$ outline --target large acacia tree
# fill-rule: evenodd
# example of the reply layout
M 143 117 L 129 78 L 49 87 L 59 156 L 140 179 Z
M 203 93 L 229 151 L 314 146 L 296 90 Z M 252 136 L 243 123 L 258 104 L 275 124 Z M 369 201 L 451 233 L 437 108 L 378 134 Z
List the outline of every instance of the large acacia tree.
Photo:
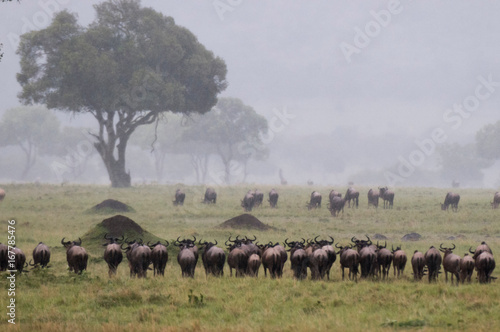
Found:
M 175 24 L 173 19 L 151 9 L 142 7 L 139 0 L 110 0 L 95 6 L 96 20 L 87 27 L 78 25 L 76 16 L 66 11 L 56 14 L 50 26 L 42 30 L 30 32 L 22 36 L 18 51 L 21 57 L 21 71 L 18 75 L 18 80 L 23 89 L 19 96 L 23 103 L 44 103 L 47 107 L 75 113 L 90 113 L 99 123 L 98 131 L 92 133 L 96 140 L 95 146 L 105 164 L 113 187 L 130 187 L 130 174 L 126 171 L 125 154 L 128 140 L 136 127 L 155 122 L 163 112 L 184 113 L 206 113 L 217 103 L 217 94 L 226 88 L 226 66 L 224 61 L 205 48 L 190 31 Z

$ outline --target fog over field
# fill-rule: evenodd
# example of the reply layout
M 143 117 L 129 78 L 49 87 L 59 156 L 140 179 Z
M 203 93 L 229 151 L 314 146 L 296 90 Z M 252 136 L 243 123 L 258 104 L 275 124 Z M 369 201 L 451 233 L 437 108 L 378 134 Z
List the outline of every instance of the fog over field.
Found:
M 500 52 L 500 4 L 495 2 L 446 1 L 432 2 L 404 1 L 319 1 L 311 2 L 223 0 L 197 1 L 144 1 L 140 3 L 173 18 L 175 22 L 191 31 L 203 45 L 226 62 L 228 87 L 218 97 L 238 98 L 267 119 L 269 130 L 263 141 L 270 154 L 263 160 L 250 160 L 245 172 L 237 162 L 232 169 L 232 182 L 280 184 L 279 169 L 289 184 L 347 185 L 348 181 L 358 185 L 421 186 L 451 186 L 452 179 L 467 187 L 498 187 L 500 183 L 499 163 L 493 160 L 483 164 L 466 163 L 456 156 L 473 156 L 476 133 L 486 125 L 500 121 L 500 69 L 498 59 Z M 95 12 L 92 6 L 102 1 L 22 0 L 0 3 L 0 41 L 4 55 L 0 63 L 0 117 L 9 109 L 20 105 L 17 95 L 22 89 L 15 76 L 20 70 L 20 58 L 16 51 L 21 33 L 48 27 L 54 12 L 64 9 L 78 14 L 80 25 L 86 26 L 94 20 Z M 40 156 L 26 177 L 22 180 L 17 163 L 25 163 L 18 146 L 0 146 L 0 182 L 20 181 L 110 183 L 105 168 L 97 152 L 85 152 L 88 159 L 76 163 L 85 170 L 69 177 L 54 172 L 54 161 L 67 166 L 70 152 L 57 156 Z M 167 154 L 162 178 L 158 179 L 151 150 L 137 146 L 133 136 L 127 150 L 127 164 L 133 183 L 154 182 L 195 184 L 197 180 L 189 158 L 178 153 Z M 96 119 L 83 115 L 72 116 L 55 110 L 62 125 L 97 129 Z M 221 184 L 220 176 L 224 168 L 216 155 L 210 157 L 207 183 Z M 455 145 L 454 154 L 443 162 L 444 155 L 438 147 Z

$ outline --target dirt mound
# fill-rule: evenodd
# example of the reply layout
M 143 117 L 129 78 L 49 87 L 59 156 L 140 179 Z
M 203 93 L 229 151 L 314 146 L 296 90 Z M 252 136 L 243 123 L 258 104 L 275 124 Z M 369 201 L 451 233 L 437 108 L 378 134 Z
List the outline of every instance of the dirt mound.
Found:
M 111 212 L 109 211 L 118 212 L 133 212 L 134 210 L 128 205 L 116 200 L 112 199 L 107 199 L 102 202 L 98 204 L 91 208 L 92 211 L 97 212 Z
M 401 240 L 406 241 L 417 241 L 421 239 L 421 235 L 417 233 L 412 233 L 408 234 L 404 235 Z
M 103 220 L 101 224 L 104 227 L 108 230 L 110 236 L 118 237 L 125 233 L 131 233 L 139 235 L 143 235 L 143 230 L 141 226 L 136 223 L 131 219 L 125 216 L 121 215 L 116 215 L 116 216 Z
M 243 214 L 225 221 L 218 227 L 223 228 L 246 229 L 267 230 L 274 229 L 274 228 L 263 223 L 255 217 L 249 214 Z

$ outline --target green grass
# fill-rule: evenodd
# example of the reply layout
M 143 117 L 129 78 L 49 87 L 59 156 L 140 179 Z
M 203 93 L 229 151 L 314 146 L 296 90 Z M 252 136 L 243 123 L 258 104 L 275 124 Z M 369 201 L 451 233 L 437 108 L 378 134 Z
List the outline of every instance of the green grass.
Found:
M 373 331 L 401 330 L 500 330 L 500 288 L 497 283 L 453 286 L 445 283 L 443 274 L 437 283 L 413 282 L 409 263 L 401 280 L 394 279 L 391 271 L 389 281 L 342 282 L 338 260 L 334 265 L 330 281 L 293 280 L 288 261 L 282 280 L 265 279 L 262 268 L 257 279 L 245 278 L 230 278 L 227 265 L 224 278 L 206 278 L 200 259 L 194 279 L 182 279 L 174 249 L 170 249 L 165 278 L 155 278 L 150 271 L 146 280 L 130 279 L 126 261 L 119 266 L 117 277 L 109 280 L 106 265 L 102 258 L 103 248 L 89 240 L 102 236 L 99 223 L 115 214 L 88 214 L 86 210 L 106 199 L 110 198 L 125 202 L 134 208 L 135 212 L 123 213 L 155 236 L 169 240 L 192 236 L 206 240 L 216 239 L 221 245 L 230 235 L 255 235 L 261 243 L 329 235 L 334 237 L 336 243 L 347 244 L 352 236 L 382 234 L 388 237 L 388 246 L 401 245 L 410 258 L 414 250 L 426 251 L 431 246 L 456 244 L 455 253 L 461 255 L 485 240 L 496 254 L 500 249 L 500 210 L 492 210 L 489 203 L 495 190 L 477 189 L 460 189 L 461 199 L 458 213 L 440 211 L 440 204 L 448 190 L 431 188 L 397 188 L 394 209 L 390 210 L 367 208 L 366 192 L 370 188 L 357 188 L 361 193 L 359 210 L 345 209 L 344 215 L 332 218 L 325 206 L 330 188 L 312 187 L 279 187 L 278 209 L 271 209 L 267 204 L 251 212 L 260 220 L 277 229 L 266 231 L 246 231 L 217 228 L 220 223 L 242 213 L 240 201 L 246 191 L 256 186 L 217 187 L 218 197 L 216 206 L 201 204 L 205 187 L 182 186 L 186 193 L 185 205 L 174 207 L 172 202 L 176 186 L 142 186 L 125 189 L 114 189 L 102 186 L 65 186 L 4 184 L 7 197 L 0 205 L 0 242 L 6 243 L 7 220 L 16 219 L 16 243 L 31 259 L 31 250 L 42 240 L 52 249 L 51 268 L 47 270 L 35 270 L 18 278 L 16 284 L 17 324 L 9 329 L 23 331 L 112 331 L 135 330 L 159 331 L 204 330 L 240 331 L 341 330 L 361 329 Z M 77 276 L 67 271 L 65 252 L 60 243 L 63 237 L 73 240 L 81 237 L 90 254 L 88 269 L 83 275 Z M 305 206 L 313 189 L 323 193 L 322 209 L 308 211 Z M 0 286 L 5 295 L 0 295 L 0 307 L 6 308 L 8 302 L 6 276 L 2 273 Z M 414 242 L 402 242 L 401 238 L 412 231 L 422 235 L 422 240 Z M 272 187 L 259 186 L 266 194 Z M 4 312 L 0 327 L 7 324 Z M 346 188 L 336 188 L 345 194 Z

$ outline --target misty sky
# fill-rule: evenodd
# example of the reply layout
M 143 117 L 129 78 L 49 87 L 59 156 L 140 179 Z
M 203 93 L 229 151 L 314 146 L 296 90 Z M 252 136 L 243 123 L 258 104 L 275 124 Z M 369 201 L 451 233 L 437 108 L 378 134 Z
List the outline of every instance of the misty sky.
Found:
M 346 140 L 337 144 L 348 144 L 350 130 L 357 136 L 385 135 L 386 131 L 424 140 L 434 128 L 442 128 L 453 141 L 472 140 L 475 132 L 485 124 L 499 121 L 500 84 L 489 86 L 492 90 L 467 117 L 461 117 L 460 125 L 450 119 L 453 104 L 462 104 L 467 97 L 474 96 L 481 78 L 500 83 L 500 2 L 444 1 L 434 2 L 424 1 L 313 1 L 187 1 L 174 1 L 142 1 L 143 6 L 149 6 L 175 19 L 176 23 L 190 29 L 207 48 L 225 60 L 227 65 L 229 86 L 222 96 L 238 97 L 269 119 L 275 116 L 273 110 L 285 110 L 294 117 L 278 135 L 286 136 L 296 134 L 305 136 L 315 133 L 333 134 L 340 127 Z M 49 24 L 48 16 L 56 7 L 78 13 L 81 25 L 86 25 L 94 19 L 93 1 L 46 0 L 22 2 L 0 3 L 0 40 L 4 45 L 4 57 L 0 64 L 1 87 L 0 92 L 0 113 L 18 104 L 16 96 L 20 89 L 14 75 L 19 71 L 19 59 L 15 52 L 15 38 L 28 28 L 42 28 Z M 446 113 L 449 121 L 443 120 Z

